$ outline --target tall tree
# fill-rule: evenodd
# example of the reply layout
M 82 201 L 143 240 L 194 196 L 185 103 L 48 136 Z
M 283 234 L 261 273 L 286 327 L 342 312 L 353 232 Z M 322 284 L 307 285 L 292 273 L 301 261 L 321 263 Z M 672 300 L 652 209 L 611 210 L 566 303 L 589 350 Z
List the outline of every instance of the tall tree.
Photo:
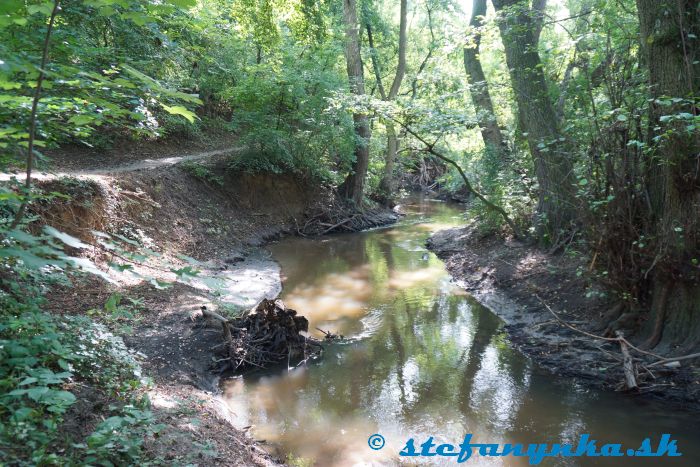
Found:
M 373 39 L 372 30 L 369 18 L 367 18 L 366 27 L 368 35 L 368 39 L 371 50 L 371 58 L 377 84 L 377 88 L 382 99 L 386 101 L 392 101 L 396 98 L 406 72 L 407 26 L 407 0 L 401 0 L 400 5 L 400 19 L 398 49 L 398 61 L 395 75 L 388 93 L 387 94 L 383 85 L 381 74 L 381 68 Z M 398 150 L 398 139 L 395 127 L 391 121 L 384 121 L 387 135 L 387 149 L 385 155 L 385 164 L 384 173 L 380 183 L 380 189 L 386 196 L 390 197 L 395 190 L 394 183 L 394 170 L 395 162 Z
M 700 268 L 698 264 L 700 248 L 700 134 L 694 123 L 698 121 L 698 96 L 700 92 L 700 46 L 697 39 L 700 35 L 700 4 L 695 0 L 637 0 L 641 42 L 646 54 L 651 94 L 649 145 L 651 149 L 648 160 L 648 189 L 651 215 L 649 236 L 657 241 L 655 262 L 651 267 L 651 315 L 647 327 L 649 347 L 654 347 L 662 340 L 690 348 L 698 346 L 700 339 Z
M 353 118 L 356 136 L 355 149 L 355 159 L 352 165 L 351 171 L 340 188 L 341 193 L 348 199 L 352 200 L 358 205 L 362 204 L 366 176 L 369 163 L 369 142 L 371 135 L 367 114 L 355 112 Z M 356 0 L 343 0 L 343 16 L 345 28 L 345 53 L 350 89 L 354 95 L 361 96 L 365 94 L 365 88 L 359 38 L 359 25 L 357 17 Z
M 539 240 L 543 243 L 554 242 L 563 230 L 569 229 L 574 219 L 574 180 L 568 147 L 560 131 L 558 118 L 548 91 L 538 50 L 538 39 L 541 27 L 541 12 L 531 7 L 529 0 L 491 0 L 500 17 L 498 23 L 517 105 L 519 126 L 526 134 L 528 145 L 532 155 L 539 188 L 537 212 L 539 216 L 537 224 Z M 536 2 L 539 9 L 541 4 Z
M 497 122 L 487 82 L 480 60 L 481 30 L 483 26 L 487 8 L 486 0 L 473 0 L 472 13 L 470 22 L 471 32 L 471 40 L 464 46 L 464 65 L 469 83 L 469 90 L 476 112 L 476 116 L 487 153 L 493 156 L 496 161 L 502 163 L 507 153 L 507 146 Z

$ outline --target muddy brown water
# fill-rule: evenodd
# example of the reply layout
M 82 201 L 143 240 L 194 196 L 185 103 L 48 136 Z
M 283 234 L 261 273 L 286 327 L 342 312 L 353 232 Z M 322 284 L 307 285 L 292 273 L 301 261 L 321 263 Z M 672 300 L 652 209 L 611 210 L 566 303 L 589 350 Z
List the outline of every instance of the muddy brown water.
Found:
M 270 450 L 297 465 L 340 466 L 367 465 L 395 465 L 403 461 L 397 455 L 408 438 L 415 438 L 417 446 L 431 436 L 438 442 L 458 444 L 468 432 L 476 443 L 576 443 L 581 434 L 588 433 L 600 443 L 621 443 L 624 449 L 637 446 L 647 437 L 657 440 L 664 432 L 672 435 L 684 456 L 677 458 L 547 458 L 541 465 L 700 465 L 700 422 L 696 415 L 617 394 L 592 391 L 574 380 L 558 378 L 541 370 L 511 346 L 498 318 L 450 282 L 442 262 L 425 248 L 425 240 L 433 231 L 465 223 L 459 207 L 435 201 L 415 199 L 402 206 L 408 214 L 399 224 L 385 229 L 313 239 L 289 238 L 271 246 L 272 255 L 280 263 L 284 282 L 283 301 L 309 318 L 311 333 L 321 337 L 316 327 L 346 336 L 346 341 L 328 346 L 322 358 L 298 368 L 253 373 L 223 382 L 224 396 L 239 427 L 252 426 L 253 437 L 265 440 Z M 465 465 L 528 466 L 526 458 L 474 456 Z M 368 447 L 368 437 L 376 432 L 384 436 L 387 445 L 376 451 Z M 454 465 L 455 458 L 425 458 L 422 463 L 430 465 Z

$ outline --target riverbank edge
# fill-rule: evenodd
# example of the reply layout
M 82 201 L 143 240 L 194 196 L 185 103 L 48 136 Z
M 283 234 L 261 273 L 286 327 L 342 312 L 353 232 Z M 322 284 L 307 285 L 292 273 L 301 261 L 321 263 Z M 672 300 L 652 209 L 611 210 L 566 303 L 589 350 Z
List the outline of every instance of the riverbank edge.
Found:
M 276 298 L 282 289 L 279 267 L 264 247 L 271 242 L 299 234 L 299 225 L 324 196 L 331 196 L 327 190 L 295 181 L 284 175 L 238 175 L 226 173 L 226 153 L 198 161 L 209 178 L 198 176 L 180 164 L 102 174 L 83 175 L 79 171 L 73 177 L 77 182 L 49 179 L 38 184 L 52 190 L 73 185 L 80 191 L 74 199 L 61 205 L 48 206 L 42 217 L 46 223 L 77 236 L 92 229 L 108 232 L 140 231 L 144 238 L 152 240 L 158 252 L 169 250 L 170 258 L 180 254 L 190 255 L 203 262 L 208 273 L 225 274 L 238 285 L 236 290 L 254 302 L 267 298 Z M 208 370 L 213 358 L 212 345 L 220 340 L 220 326 L 211 326 L 201 318 L 200 305 L 216 308 L 215 298 L 194 287 L 179 283 L 166 290 L 157 290 L 147 284 L 116 287 L 94 278 L 87 278 L 73 287 L 53 290 L 48 310 L 56 314 L 83 314 L 90 310 L 100 310 L 113 293 L 142 301 L 139 319 L 129 336 L 116 332 L 131 350 L 139 354 L 144 376 L 152 380 L 148 394 L 156 421 L 165 427 L 158 437 L 147 442 L 147 450 L 158 459 L 175 462 L 196 459 L 200 465 L 282 465 L 286 460 L 273 457 L 244 429 L 236 428 L 218 386 L 219 377 Z M 361 229 L 393 224 L 400 217 L 390 210 L 373 207 Z M 189 152 L 230 147 L 232 140 L 226 140 L 202 148 L 201 144 L 186 145 L 157 155 L 167 157 Z M 67 153 L 68 160 L 58 165 L 57 169 L 85 171 L 84 154 Z M 117 166 L 136 161 L 143 148 L 137 147 L 113 161 Z M 87 398 L 81 410 L 99 417 L 100 409 Z M 80 423 L 82 414 L 69 414 L 72 422 Z M 96 264 L 103 265 L 103 258 L 92 257 Z M 221 177 L 225 184 L 221 186 L 214 177 Z M 82 213 L 83 206 L 90 206 L 89 212 Z
M 504 328 L 512 343 L 542 369 L 561 378 L 574 378 L 584 386 L 606 391 L 619 391 L 624 375 L 619 358 L 620 350 L 617 344 L 595 339 L 562 325 L 553 314 L 580 330 L 601 336 L 604 327 L 600 318 L 611 306 L 578 271 L 587 266 L 580 259 L 559 255 L 549 255 L 531 246 L 489 235 L 483 235 L 473 226 L 436 231 L 427 241 L 427 247 L 442 260 L 456 284 L 468 292 L 479 302 L 504 321 Z M 642 404 L 655 401 L 686 410 L 700 413 L 700 383 L 697 368 L 689 364 L 676 369 L 658 367 L 655 380 L 638 391 L 625 394 Z
M 197 418 L 206 419 L 207 423 L 200 425 L 198 437 L 211 443 L 219 454 L 213 463 L 206 462 L 201 465 L 224 465 L 287 466 L 288 459 L 275 454 L 265 447 L 269 442 L 252 437 L 251 426 L 241 428 L 234 423 L 234 417 L 219 386 L 222 376 L 231 377 L 235 375 L 218 375 L 211 370 L 211 363 L 216 357 L 211 343 L 222 340 L 219 322 L 209 322 L 196 310 L 184 321 L 180 319 L 167 325 L 150 330 L 133 338 L 123 338 L 128 347 L 142 354 L 148 349 L 156 349 L 180 330 L 189 337 L 179 340 L 185 346 L 179 348 L 179 364 L 173 365 L 163 374 L 156 376 L 152 365 L 143 365 L 146 375 L 154 378 L 155 385 L 149 396 L 179 402 L 180 410 L 195 413 Z M 265 298 L 276 299 L 281 294 L 283 285 L 279 263 L 271 257 L 266 247 L 271 243 L 300 235 L 285 229 L 263 238 L 254 238 L 240 246 L 238 250 L 222 261 L 215 262 L 215 267 L 226 264 L 232 279 L 236 281 L 237 271 L 266 271 L 259 279 L 243 278 L 251 288 L 257 288 L 256 293 L 248 295 L 256 303 Z M 388 226 L 399 220 L 387 210 L 383 225 L 375 223 L 383 216 L 375 211 L 372 222 L 365 229 Z M 167 412 L 155 411 L 159 422 L 169 425 L 168 431 L 178 431 Z M 158 440 L 152 447 L 154 452 L 163 452 L 163 443 Z M 206 298 L 200 303 L 211 308 L 216 305 Z M 226 459 L 226 455 L 233 451 L 236 457 Z M 171 459 L 172 453 L 167 453 L 165 459 Z M 304 316 L 304 310 L 299 310 L 300 316 Z M 237 262 L 231 266 L 231 258 Z

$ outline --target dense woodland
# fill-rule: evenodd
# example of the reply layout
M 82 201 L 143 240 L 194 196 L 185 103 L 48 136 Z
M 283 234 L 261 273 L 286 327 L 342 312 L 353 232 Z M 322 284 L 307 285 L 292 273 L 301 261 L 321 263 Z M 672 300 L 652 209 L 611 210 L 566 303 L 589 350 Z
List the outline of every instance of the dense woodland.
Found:
M 235 135 L 244 150 L 229 159 L 230 172 L 291 174 L 301 180 L 330 187 L 349 212 L 394 205 L 407 190 L 428 190 L 464 200 L 479 230 L 529 243 L 549 253 L 583 257 L 588 267 L 579 272 L 599 284 L 610 303 L 608 334 L 634 321 L 640 348 L 679 355 L 697 352 L 700 334 L 700 4 L 693 0 L 344 0 L 340 2 L 301 0 L 5 0 L 0 5 L 0 164 L 6 173 L 15 168 L 16 177 L 0 186 L 0 307 L 0 452 L 10 463 L 53 465 L 141 462 L 143 438 L 154 430 L 135 367 L 116 344 L 97 338 L 106 330 L 85 317 L 63 317 L 43 312 L 50 288 L 77 274 L 101 274 L 88 260 L 68 254 L 83 242 L 41 223 L 32 207 L 65 195 L 35 189 L 33 173 L 51 167 L 51 152 L 60 147 L 116 148 L 125 141 L 184 140 L 204 137 L 211 129 Z M 64 384 L 75 378 L 106 386 L 124 403 L 80 444 L 61 445 L 61 418 L 77 398 Z M 101 246 L 131 254 L 132 245 L 106 235 Z M 177 275 L 193 273 L 185 267 Z

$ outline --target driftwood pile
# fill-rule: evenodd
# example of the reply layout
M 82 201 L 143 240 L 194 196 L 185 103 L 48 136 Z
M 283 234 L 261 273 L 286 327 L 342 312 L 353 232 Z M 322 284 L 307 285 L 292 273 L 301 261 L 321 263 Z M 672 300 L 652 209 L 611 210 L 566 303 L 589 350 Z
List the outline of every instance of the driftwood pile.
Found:
M 392 223 L 398 219 L 396 215 L 382 208 L 365 208 L 360 210 L 354 205 L 336 196 L 318 203 L 305 214 L 305 223 L 297 225 L 297 234 L 304 236 L 314 236 L 323 235 L 333 232 L 356 232 L 370 228 Z
M 217 346 L 219 357 L 216 361 L 216 369 L 221 372 L 230 371 L 240 371 L 253 368 L 264 368 L 284 362 L 297 363 L 319 354 L 322 349 L 320 342 L 314 338 L 305 336 L 300 333 L 308 331 L 308 322 L 305 317 L 297 315 L 296 311 L 286 307 L 282 301 L 264 299 L 259 305 L 239 318 L 227 319 L 220 315 L 202 308 L 203 315 L 220 323 L 222 330 L 223 343 Z

